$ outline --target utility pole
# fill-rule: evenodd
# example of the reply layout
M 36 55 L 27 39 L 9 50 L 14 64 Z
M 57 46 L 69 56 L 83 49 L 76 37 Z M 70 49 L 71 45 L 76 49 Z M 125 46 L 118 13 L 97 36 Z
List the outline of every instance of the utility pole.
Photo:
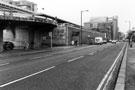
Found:
M 80 43 L 82 47 L 82 13 L 84 12 L 88 12 L 88 10 L 85 10 L 81 11 L 81 34 L 80 38 L 81 36 Z

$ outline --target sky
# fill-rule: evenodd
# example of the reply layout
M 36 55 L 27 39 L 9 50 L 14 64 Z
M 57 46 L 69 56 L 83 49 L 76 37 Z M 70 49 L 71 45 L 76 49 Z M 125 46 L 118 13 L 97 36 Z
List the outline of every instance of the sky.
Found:
M 49 15 L 52 16 L 57 17 L 64 20 L 80 25 L 81 21 L 80 19 L 81 15 L 81 11 L 86 10 L 90 10 L 87 12 L 83 12 L 83 23 L 89 21 L 91 17 L 97 17 L 108 16 L 106 17 L 118 16 L 118 21 L 119 31 L 126 33 L 129 29 L 129 22 L 131 22 L 131 30 L 134 26 L 135 28 L 135 1 L 133 0 L 28 0 L 37 4 L 38 8 L 38 11 Z M 41 9 L 44 8 L 44 10 Z

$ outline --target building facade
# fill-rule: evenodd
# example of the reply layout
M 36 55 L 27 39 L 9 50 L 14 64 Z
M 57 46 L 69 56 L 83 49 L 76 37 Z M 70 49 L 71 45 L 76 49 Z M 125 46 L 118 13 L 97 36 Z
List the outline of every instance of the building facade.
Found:
M 104 38 L 105 38 L 105 37 L 104 33 L 102 33 L 95 31 L 84 29 L 82 29 L 82 38 L 81 35 L 81 28 L 75 26 L 68 23 L 60 23 L 59 25 L 58 23 L 57 29 L 56 27 L 53 31 L 53 45 L 67 45 L 65 46 L 71 45 L 71 41 L 77 41 L 77 44 L 80 45 L 81 43 L 84 44 L 94 44 L 94 41 L 95 37 L 100 36 Z
M 29 10 L 35 12 L 37 12 L 37 4 L 34 3 L 26 0 L 22 0 L 18 1 L 12 1 L 12 4 L 16 6 L 21 7 L 23 9 Z
M 1 1 L 7 3 L 11 4 L 9 3 L 14 1 L 12 0 L 0 0 Z
M 36 13 L 37 11 L 37 4 L 34 3 L 26 0 L 20 0 L 16 1 L 12 0 L 0 0 L 1 1 L 6 3 L 11 4 L 15 6 L 19 7 L 23 9 L 31 11 Z
M 116 16 L 114 17 L 96 17 L 90 18 L 92 19 L 88 22 L 84 23 L 84 28 L 87 29 L 88 29 L 96 31 L 103 33 L 107 34 L 106 35 L 106 39 L 108 40 L 112 39 L 110 40 L 114 40 L 118 39 L 118 17 Z

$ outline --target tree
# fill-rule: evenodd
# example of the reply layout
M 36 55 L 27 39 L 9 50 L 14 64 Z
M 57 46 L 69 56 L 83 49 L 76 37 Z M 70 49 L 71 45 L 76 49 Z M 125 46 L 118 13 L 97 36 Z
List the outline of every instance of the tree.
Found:
M 132 39 L 134 35 L 135 31 L 129 31 L 128 34 L 127 38 L 129 42 L 130 47 L 132 47 Z

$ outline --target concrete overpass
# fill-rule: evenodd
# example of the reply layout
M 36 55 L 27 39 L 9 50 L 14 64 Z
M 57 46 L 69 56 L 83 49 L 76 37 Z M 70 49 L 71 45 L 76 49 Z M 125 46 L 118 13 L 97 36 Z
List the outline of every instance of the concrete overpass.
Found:
M 0 51 L 3 51 L 3 42 L 4 40 L 9 41 L 15 42 L 15 44 L 17 47 L 24 46 L 26 41 L 27 42 L 30 44 L 30 48 L 36 48 L 41 46 L 43 37 L 47 37 L 49 36 L 49 32 L 53 31 L 54 28 L 57 27 L 57 23 L 55 19 L 48 16 L 44 17 L 40 16 L 35 13 L 31 11 L 22 9 L 16 6 L 11 5 L 0 1 Z M 34 42 L 34 46 L 32 46 L 31 42 Z

